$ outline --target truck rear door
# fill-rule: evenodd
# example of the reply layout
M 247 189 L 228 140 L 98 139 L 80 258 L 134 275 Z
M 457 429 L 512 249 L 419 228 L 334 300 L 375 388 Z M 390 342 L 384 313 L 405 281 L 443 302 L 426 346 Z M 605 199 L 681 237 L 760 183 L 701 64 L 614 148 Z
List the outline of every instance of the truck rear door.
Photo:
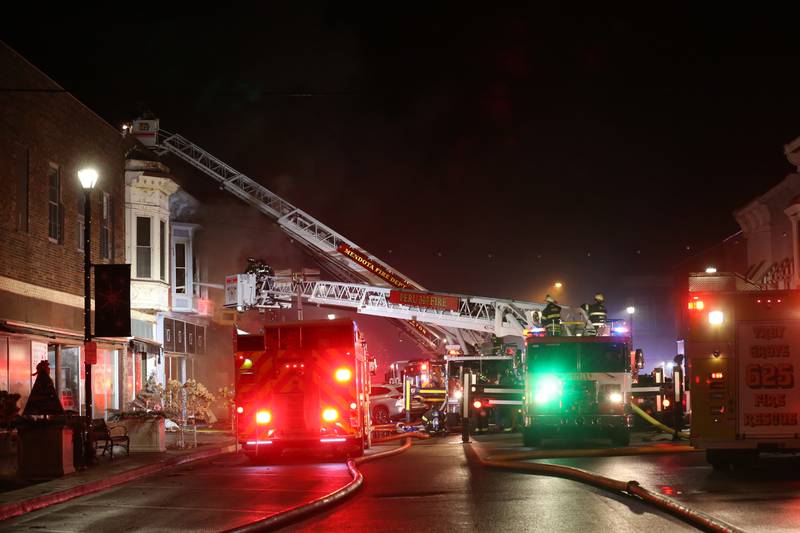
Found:
M 739 367 L 739 399 L 738 432 L 744 439 L 777 439 L 795 437 L 800 431 L 798 416 L 800 412 L 800 391 L 795 374 L 795 352 L 800 349 L 800 321 L 786 320 L 765 320 L 761 321 L 743 321 L 737 324 L 737 347 Z

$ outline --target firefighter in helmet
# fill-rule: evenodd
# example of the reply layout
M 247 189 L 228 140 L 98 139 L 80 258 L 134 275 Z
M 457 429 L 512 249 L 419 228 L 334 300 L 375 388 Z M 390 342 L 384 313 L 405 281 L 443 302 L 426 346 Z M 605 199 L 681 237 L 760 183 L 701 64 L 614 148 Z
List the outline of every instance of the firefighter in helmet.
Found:
M 545 299 L 547 303 L 546 307 L 542 310 L 542 322 L 546 330 L 548 336 L 557 336 L 560 334 L 561 326 L 561 308 L 552 296 L 548 294 Z
M 589 305 L 589 319 L 593 326 L 597 329 L 606 324 L 607 320 L 607 310 L 604 301 L 604 297 L 602 293 L 597 293 L 594 298 L 595 299 L 594 303 Z

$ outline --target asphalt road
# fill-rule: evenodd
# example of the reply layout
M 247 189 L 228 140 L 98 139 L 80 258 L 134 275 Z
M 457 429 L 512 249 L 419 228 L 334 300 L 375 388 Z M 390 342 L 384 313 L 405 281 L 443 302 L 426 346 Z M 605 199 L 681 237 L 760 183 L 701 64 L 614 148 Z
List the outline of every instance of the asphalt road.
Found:
M 684 454 L 597 458 L 546 459 L 541 462 L 572 466 L 621 480 L 637 480 L 643 486 L 680 501 L 692 508 L 709 514 L 745 531 L 772 532 L 800 532 L 800 458 L 786 455 L 766 455 L 749 468 L 737 471 L 714 471 L 706 462 L 703 452 Z M 523 450 L 520 437 L 514 435 L 478 437 L 482 446 L 497 453 Z M 544 442 L 545 449 L 556 449 L 565 445 L 554 441 Z M 582 447 L 602 447 L 605 443 L 595 442 L 579 446 L 568 444 L 569 448 Z
M 628 531 L 669 532 L 693 530 L 687 524 L 630 498 L 611 494 L 569 480 L 486 469 L 472 461 L 457 436 L 419 442 L 403 454 L 361 465 L 365 478 L 364 488 L 343 504 L 322 515 L 290 527 L 290 531 L 390 532 L 395 531 L 579 531 L 624 532 Z M 291 459 L 280 465 L 252 466 L 242 457 L 230 455 L 208 463 L 180 468 L 9 520 L 0 525 L 1 530 L 72 531 L 217 531 L 234 527 L 330 492 L 351 479 L 342 463 L 305 463 Z M 752 470 L 718 473 L 706 465 L 702 453 L 673 455 L 546 460 L 555 463 L 575 466 L 622 480 L 635 479 L 648 488 L 657 490 L 748 531 L 800 531 L 800 458 L 768 457 Z M 482 454 L 521 450 L 519 435 L 478 436 L 475 448 Z M 545 447 L 556 448 L 561 444 L 549 443 Z
M 663 532 L 692 531 L 690 527 L 639 502 L 613 495 L 567 480 L 489 470 L 469 461 L 458 436 L 417 443 L 407 453 L 363 465 L 361 469 L 365 477 L 365 486 L 352 499 L 324 515 L 290 527 L 289 531 L 371 532 L 418 531 L 587 531 L 620 532 L 634 531 Z
M 221 531 L 259 519 L 312 498 L 319 497 L 347 483 L 351 478 L 344 463 L 305 464 L 291 459 L 286 464 L 271 466 L 252 466 L 245 457 L 231 454 L 210 462 L 174 469 L 125 484 L 110 490 L 72 500 L 15 518 L 0 524 L 1 531 L 73 532 L 77 531 L 106 532 L 136 531 L 151 532 L 178 531 Z

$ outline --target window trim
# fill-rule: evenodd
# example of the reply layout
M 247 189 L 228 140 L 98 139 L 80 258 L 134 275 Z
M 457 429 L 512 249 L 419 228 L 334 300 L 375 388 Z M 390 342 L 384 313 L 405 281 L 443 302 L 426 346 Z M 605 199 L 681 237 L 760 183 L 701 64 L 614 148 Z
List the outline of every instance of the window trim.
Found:
M 57 163 L 49 162 L 48 165 L 47 180 L 48 198 L 47 202 L 48 210 L 48 241 L 55 244 L 62 244 L 63 240 L 63 208 L 61 203 L 62 195 L 61 170 Z M 51 192 L 51 171 L 55 171 L 55 176 L 57 177 L 56 190 L 57 200 L 53 201 L 50 196 Z M 51 209 L 55 205 L 56 218 L 55 227 L 56 237 L 51 236 L 51 227 L 53 226 Z
M 152 252 L 153 248 L 152 229 L 153 223 L 152 225 L 153 216 L 136 214 L 135 217 L 135 263 L 136 261 L 135 278 L 138 279 L 150 280 L 154 279 L 152 276 Z M 148 271 L 149 275 L 145 276 L 140 275 L 139 248 L 145 248 L 145 246 L 139 246 L 139 219 L 146 219 L 149 221 L 148 226 L 149 231 L 148 240 L 148 244 L 146 247 L 149 251 L 148 255 L 149 259 Z
M 105 247 L 101 246 L 101 258 L 105 260 L 113 261 L 114 252 L 113 233 L 113 207 L 111 194 L 104 191 L 102 193 L 101 215 L 100 220 L 101 243 L 105 243 Z

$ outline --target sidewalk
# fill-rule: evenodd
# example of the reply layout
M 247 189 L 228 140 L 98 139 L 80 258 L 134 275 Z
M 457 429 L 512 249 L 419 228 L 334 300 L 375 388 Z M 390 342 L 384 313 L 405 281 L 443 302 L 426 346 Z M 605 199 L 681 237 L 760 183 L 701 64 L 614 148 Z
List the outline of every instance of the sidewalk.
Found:
M 76 472 L 62 478 L 31 484 L 19 489 L 0 492 L 0 521 L 77 497 L 93 493 L 176 466 L 198 460 L 206 459 L 235 451 L 234 437 L 228 432 L 220 430 L 197 430 L 197 447 L 180 450 L 172 448 L 177 440 L 177 433 L 167 433 L 167 451 L 163 453 L 136 453 L 126 456 L 123 449 L 117 447 L 114 460 L 98 455 L 97 463 L 84 471 Z M 193 443 L 193 435 L 188 430 L 184 439 L 187 445 Z M 14 480 L 7 480 L 9 486 L 13 486 Z

